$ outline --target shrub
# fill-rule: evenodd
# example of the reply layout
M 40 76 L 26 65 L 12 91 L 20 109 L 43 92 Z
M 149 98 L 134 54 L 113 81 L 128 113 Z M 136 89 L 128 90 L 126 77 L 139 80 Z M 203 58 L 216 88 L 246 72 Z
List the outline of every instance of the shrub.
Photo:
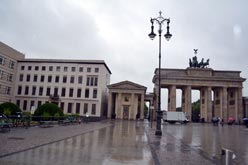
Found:
M 34 111 L 34 116 L 45 117 L 43 118 L 48 119 L 49 115 L 51 117 L 59 117 L 64 116 L 63 112 L 56 104 L 50 103 L 46 103 L 37 108 L 35 112 Z
M 4 103 L 0 104 L 0 114 L 11 115 L 15 115 L 18 113 L 16 112 L 21 112 L 21 110 L 16 104 L 9 102 Z

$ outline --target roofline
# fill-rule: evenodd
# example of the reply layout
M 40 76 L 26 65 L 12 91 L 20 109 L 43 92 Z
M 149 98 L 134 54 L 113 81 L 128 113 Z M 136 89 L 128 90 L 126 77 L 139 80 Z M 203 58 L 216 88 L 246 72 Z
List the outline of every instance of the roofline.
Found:
M 69 63 L 84 64 L 103 64 L 111 75 L 112 73 L 111 71 L 105 62 L 104 60 L 81 60 L 65 59 L 33 59 L 29 58 L 29 59 L 18 60 L 18 62 L 23 62 L 38 63 Z

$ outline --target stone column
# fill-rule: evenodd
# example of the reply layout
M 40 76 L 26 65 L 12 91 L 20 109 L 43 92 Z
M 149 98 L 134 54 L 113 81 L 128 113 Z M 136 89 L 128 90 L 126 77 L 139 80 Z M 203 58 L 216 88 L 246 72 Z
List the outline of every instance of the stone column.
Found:
M 186 112 L 186 105 L 185 101 L 187 101 L 185 99 L 186 95 L 185 97 L 186 93 L 186 87 L 183 87 L 182 90 L 181 103 L 182 108 L 182 112 Z
M 206 87 L 205 89 L 204 87 L 200 89 L 200 117 L 205 119 L 206 122 L 207 120 L 207 105 L 206 96 L 207 92 Z
M 176 111 L 176 86 L 174 85 L 170 87 L 169 90 L 169 100 L 170 98 L 169 109 L 167 110 L 172 111 Z
M 158 87 L 159 86 L 155 85 L 154 90 L 154 94 L 155 94 L 154 98 L 154 102 L 153 107 L 154 105 L 153 116 L 153 120 L 156 120 L 157 116 L 158 104 Z
M 225 123 L 226 122 L 227 122 L 228 117 L 227 106 L 227 89 L 228 88 L 224 87 L 222 89 L 222 105 L 221 109 L 222 107 L 221 111 L 223 115 L 222 114 Z
M 186 95 L 185 100 L 185 109 L 186 115 L 190 118 L 188 118 L 190 122 L 192 119 L 192 101 L 191 90 L 191 86 L 187 86 L 185 92 L 185 97 Z
M 210 122 L 211 122 L 213 116 L 212 113 L 213 113 L 212 106 L 212 89 L 213 88 L 209 87 L 207 89 L 207 121 Z
M 130 112 L 132 115 L 131 114 L 131 119 L 134 119 L 135 121 L 135 117 L 136 113 L 135 115 L 136 112 L 134 106 L 134 93 L 132 93 L 131 96 L 131 103 Z
M 143 121 L 144 117 L 144 94 L 141 94 L 141 104 L 140 109 L 141 107 L 140 112 L 140 119 L 142 119 Z
M 113 92 L 109 91 L 108 102 L 108 112 L 107 117 L 110 118 L 111 118 L 112 110 L 112 96 L 113 98 L 112 93 Z
M 238 95 L 237 93 L 238 97 L 237 95 L 238 99 L 237 97 L 238 101 L 238 117 L 241 121 L 241 123 L 244 116 L 243 115 L 243 107 L 242 102 L 243 104 L 242 97 L 242 88 L 240 88 L 242 87 L 238 88 Z M 238 121 L 237 119 L 236 121 Z
M 121 119 L 122 119 L 123 115 L 122 113 L 122 109 L 121 105 L 122 107 L 121 102 L 122 93 L 118 93 L 117 99 L 116 102 L 117 102 L 116 107 L 116 118 Z

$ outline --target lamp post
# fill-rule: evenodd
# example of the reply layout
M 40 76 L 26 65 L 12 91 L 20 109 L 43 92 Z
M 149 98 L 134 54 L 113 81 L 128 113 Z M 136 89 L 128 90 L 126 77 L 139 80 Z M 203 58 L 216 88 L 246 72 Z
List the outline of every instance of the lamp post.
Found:
M 151 32 L 148 36 L 153 40 L 156 36 L 156 34 L 154 32 L 154 22 L 156 22 L 159 26 L 158 30 L 159 38 L 159 68 L 158 87 L 159 88 L 158 95 L 158 102 L 157 119 L 157 123 L 155 135 L 161 136 L 162 135 L 161 126 L 162 111 L 161 110 L 161 42 L 162 26 L 165 21 L 167 24 L 167 31 L 165 35 L 164 36 L 168 42 L 172 36 L 169 31 L 170 26 L 169 28 L 170 19 L 168 18 L 164 18 L 162 17 L 162 13 L 160 10 L 159 15 L 159 17 L 155 18 L 151 18 L 150 23 L 151 21 Z

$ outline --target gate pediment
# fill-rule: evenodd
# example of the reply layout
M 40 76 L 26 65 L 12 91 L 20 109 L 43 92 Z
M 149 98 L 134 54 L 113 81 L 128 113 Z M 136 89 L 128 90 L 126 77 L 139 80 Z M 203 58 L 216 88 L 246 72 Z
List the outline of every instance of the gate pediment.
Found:
M 111 89 L 123 89 L 128 90 L 126 89 L 135 90 L 144 90 L 148 89 L 144 86 L 134 83 L 130 81 L 123 81 L 121 82 L 109 85 L 108 88 Z

